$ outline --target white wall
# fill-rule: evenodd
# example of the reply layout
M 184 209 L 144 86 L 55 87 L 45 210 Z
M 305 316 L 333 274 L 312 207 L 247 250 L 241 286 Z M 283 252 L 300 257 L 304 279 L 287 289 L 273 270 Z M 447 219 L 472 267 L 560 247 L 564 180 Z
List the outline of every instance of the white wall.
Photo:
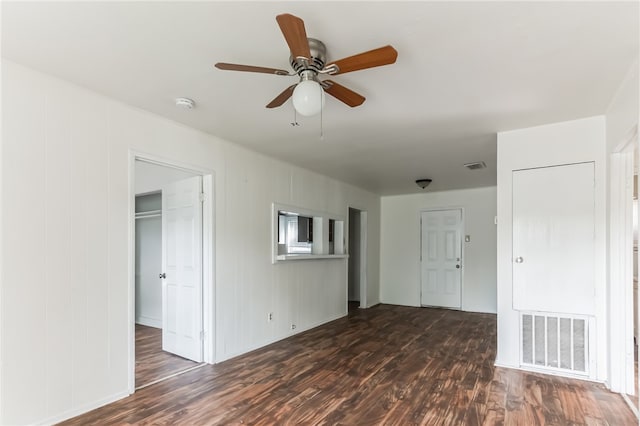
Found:
M 464 234 L 471 236 L 471 241 L 463 244 L 463 287 L 462 310 L 496 313 L 496 228 L 494 222 L 496 211 L 496 187 L 481 188 L 418 194 L 382 197 L 380 287 L 381 285 L 381 300 L 385 303 L 413 306 L 420 306 L 420 211 L 438 208 L 464 208 Z
M 129 169 L 132 150 L 215 172 L 215 355 L 218 362 L 293 334 L 289 326 L 295 321 L 297 332 L 346 314 L 346 260 L 312 260 L 271 264 L 271 202 L 275 202 L 348 216 L 348 204 L 363 206 L 369 213 L 368 231 L 369 303 L 378 303 L 379 227 L 379 196 L 261 155 L 220 139 L 130 107 L 5 60 L 2 64 L 2 257 L 0 324 L 0 400 L 1 424 L 51 423 L 127 395 L 128 383 L 128 344 L 129 314 L 130 240 Z M 267 313 L 274 312 L 274 322 L 267 322 Z
M 604 115 L 583 119 L 512 131 L 498 133 L 498 174 L 497 178 L 498 246 L 497 256 L 498 272 L 498 350 L 496 364 L 513 367 L 519 367 L 519 313 L 512 309 L 512 170 L 593 161 L 595 162 L 595 214 L 596 232 L 595 274 L 597 307 L 596 312 L 596 343 L 598 350 L 596 379 L 606 380 L 606 334 L 606 237 L 606 165 L 605 120 Z M 588 264 L 584 266 L 590 268 L 595 266 Z

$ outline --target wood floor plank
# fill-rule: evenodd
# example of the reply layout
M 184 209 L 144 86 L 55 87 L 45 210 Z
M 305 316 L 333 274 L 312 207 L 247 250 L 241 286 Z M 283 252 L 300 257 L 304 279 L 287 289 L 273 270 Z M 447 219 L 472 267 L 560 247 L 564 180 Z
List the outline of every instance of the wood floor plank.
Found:
M 494 367 L 496 348 L 496 316 L 492 315 L 433 309 L 381 305 L 368 309 L 355 309 L 346 317 L 217 365 L 203 367 L 143 389 L 129 397 L 65 422 L 69 425 L 176 424 L 199 425 L 234 424 L 257 425 L 291 424 L 364 425 L 553 425 L 588 424 L 625 426 L 638 424 L 635 417 L 620 396 L 609 392 L 600 384 Z
M 136 361 L 135 372 L 135 386 L 138 387 L 148 384 L 176 373 L 198 365 L 197 363 L 162 350 L 162 329 L 135 324 L 135 337 L 136 341 L 135 350 Z

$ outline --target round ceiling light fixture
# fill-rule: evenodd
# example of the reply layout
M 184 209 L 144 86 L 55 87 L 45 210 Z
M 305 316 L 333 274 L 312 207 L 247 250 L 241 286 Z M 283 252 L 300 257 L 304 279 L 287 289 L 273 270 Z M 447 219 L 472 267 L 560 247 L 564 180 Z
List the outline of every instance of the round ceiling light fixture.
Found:
M 423 178 L 422 179 L 418 179 L 414 182 L 421 188 L 424 189 L 431 184 L 432 180 L 433 179 Z
M 194 108 L 195 108 L 195 103 L 192 99 L 180 97 L 175 99 L 175 103 L 176 107 L 183 109 L 190 110 Z
M 295 110 L 300 114 L 304 116 L 312 116 L 320 113 L 325 103 L 325 97 L 324 90 L 318 82 L 312 79 L 303 79 L 294 89 L 292 99 Z

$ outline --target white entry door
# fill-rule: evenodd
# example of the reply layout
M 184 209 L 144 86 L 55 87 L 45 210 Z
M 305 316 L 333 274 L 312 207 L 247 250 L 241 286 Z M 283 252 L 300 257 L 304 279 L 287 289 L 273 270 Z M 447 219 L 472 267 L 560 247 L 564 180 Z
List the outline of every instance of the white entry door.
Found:
M 461 291 L 462 249 L 461 239 L 462 233 L 462 213 L 460 209 L 449 210 L 427 211 L 421 213 L 421 306 L 434 306 L 461 309 Z
M 162 189 L 162 260 L 164 277 L 162 287 L 163 323 L 162 340 L 163 350 L 197 362 L 201 362 L 203 352 L 201 334 L 203 321 L 202 316 L 202 207 L 201 200 L 202 176 L 197 176 L 169 184 Z
M 513 179 L 513 307 L 517 310 L 593 315 L 595 310 L 595 286 L 594 273 L 595 227 L 594 163 L 584 163 L 514 171 Z

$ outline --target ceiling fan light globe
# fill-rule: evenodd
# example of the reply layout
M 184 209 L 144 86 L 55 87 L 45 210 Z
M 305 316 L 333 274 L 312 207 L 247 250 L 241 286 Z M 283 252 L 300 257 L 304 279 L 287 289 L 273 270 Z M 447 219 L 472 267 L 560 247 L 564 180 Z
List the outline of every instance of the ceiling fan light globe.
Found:
M 318 82 L 311 80 L 306 80 L 297 84 L 293 92 L 292 99 L 294 107 L 298 113 L 304 116 L 312 116 L 318 114 L 324 106 L 325 102 L 325 96 L 324 91 Z

